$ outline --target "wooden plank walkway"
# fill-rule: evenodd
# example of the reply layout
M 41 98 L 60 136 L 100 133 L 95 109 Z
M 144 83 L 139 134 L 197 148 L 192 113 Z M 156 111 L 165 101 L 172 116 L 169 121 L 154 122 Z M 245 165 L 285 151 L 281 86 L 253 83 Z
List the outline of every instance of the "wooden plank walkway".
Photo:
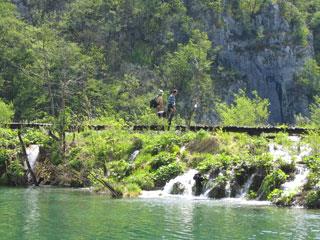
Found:
M 204 125 L 190 126 L 190 128 L 186 128 L 188 127 L 182 125 L 178 125 L 177 127 L 176 125 L 176 130 L 183 131 L 198 131 L 202 130 L 209 131 L 216 131 L 220 130 L 226 132 L 242 133 L 246 133 L 250 135 L 260 135 L 263 133 L 274 133 L 285 132 L 289 134 L 290 135 L 299 135 L 308 133 L 311 130 L 317 130 L 315 129 L 291 127 L 286 128 L 270 126 L 272 127 L 251 127 L 229 126 L 208 126 Z M 149 126 L 139 125 L 133 126 L 133 130 L 137 131 L 150 130 L 163 131 L 165 130 L 164 126 L 153 125 Z
M 252 135 L 260 135 L 263 133 L 274 133 L 285 132 L 291 135 L 295 135 L 295 134 L 299 135 L 304 134 L 311 130 L 320 130 L 318 129 L 313 129 L 293 127 L 289 127 L 287 128 L 270 126 L 262 127 L 251 127 L 229 126 L 221 126 L 199 125 L 195 125 L 188 128 L 183 125 L 179 125 L 174 128 L 179 131 L 198 131 L 202 130 L 209 131 L 216 131 L 221 130 L 226 132 L 245 133 Z M 12 123 L 4 125 L 10 129 L 32 128 L 51 128 L 54 124 L 46 123 Z M 135 125 L 131 130 L 138 131 L 144 131 L 148 130 L 155 131 L 164 131 L 166 130 L 165 126 L 157 125 Z M 94 130 L 98 131 L 102 130 L 106 130 L 111 127 L 107 125 L 89 125 L 88 128 Z

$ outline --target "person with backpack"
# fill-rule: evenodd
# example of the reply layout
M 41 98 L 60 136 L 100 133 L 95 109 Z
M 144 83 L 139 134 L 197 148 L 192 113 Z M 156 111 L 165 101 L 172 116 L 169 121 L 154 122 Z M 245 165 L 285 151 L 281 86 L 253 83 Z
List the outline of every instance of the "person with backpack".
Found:
M 163 90 L 159 90 L 159 92 L 158 94 L 155 98 L 151 99 L 150 104 L 150 108 L 154 109 L 156 110 L 156 114 L 160 117 L 158 118 L 164 117 L 164 112 L 165 114 L 164 107 L 163 94 Z
M 168 119 L 168 130 L 170 130 L 172 120 L 176 111 L 176 95 L 178 94 L 178 90 L 177 89 L 173 89 L 171 92 L 171 93 L 168 99 L 168 105 L 167 109 Z

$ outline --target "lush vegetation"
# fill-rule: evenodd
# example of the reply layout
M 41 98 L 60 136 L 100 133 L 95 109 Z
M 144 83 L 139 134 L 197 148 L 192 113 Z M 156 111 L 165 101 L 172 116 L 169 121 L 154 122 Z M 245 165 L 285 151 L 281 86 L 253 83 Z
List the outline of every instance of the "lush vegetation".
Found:
M 302 197 L 296 192 L 285 193 L 281 187 L 283 183 L 294 178 L 296 161 L 289 163 L 280 158 L 274 159 L 269 152 L 270 136 L 253 137 L 242 134 L 196 132 L 132 132 L 130 127 L 135 124 L 166 125 L 166 119 L 159 119 L 148 105 L 160 88 L 166 90 L 164 100 L 168 97 L 169 89 L 178 88 L 178 111 L 174 123 L 207 123 L 218 122 L 225 125 L 260 126 L 268 124 L 270 100 L 261 98 L 256 92 L 236 89 L 225 97 L 221 87 L 238 81 L 241 77 L 229 66 L 223 66 L 218 60 L 220 47 L 215 45 L 205 23 L 195 12 L 210 14 L 214 21 L 212 28 L 222 29 L 225 23 L 222 16 L 227 15 L 239 24 L 251 46 L 263 48 L 265 41 L 272 37 L 261 27 L 257 28 L 255 16 L 272 6 L 279 7 L 282 18 L 295 30 L 287 40 L 287 44 L 296 48 L 307 48 L 311 43 L 311 33 L 314 38 L 315 57 L 305 62 L 295 77 L 295 83 L 310 103 L 309 115 L 297 116 L 298 123 L 316 128 L 320 126 L 320 59 L 320 1 L 248 0 L 200 0 L 196 1 L 122 0 L 58 0 L 36 0 L 24 1 L 25 7 L 19 10 L 8 0 L 0 0 L 0 125 L 12 121 L 35 121 L 53 123 L 49 130 L 24 130 L 16 131 L 0 127 L 0 183 L 10 185 L 27 185 L 27 172 L 24 166 L 24 145 L 38 144 L 42 147 L 39 162 L 35 171 L 37 179 L 43 184 L 84 187 L 92 186 L 98 191 L 105 191 L 104 181 L 109 183 L 118 191 L 129 197 L 137 196 L 141 190 L 160 189 L 169 180 L 192 167 L 209 176 L 205 181 L 205 186 L 211 189 L 209 196 L 216 198 L 223 197 L 226 185 L 230 183 L 232 196 L 236 196 L 249 177 L 254 179 L 246 198 L 268 199 L 279 205 L 290 205 L 297 202 L 309 207 L 319 207 L 320 136 L 317 130 L 311 131 L 302 139 L 312 150 L 312 154 L 303 160 L 310 170 L 307 183 L 302 190 Z M 274 143 L 297 155 L 299 151 L 283 132 L 274 137 Z M 103 124 L 110 127 L 104 131 L 95 131 L 88 128 L 95 124 Z M 137 156 L 132 155 L 135 151 L 139 151 Z
M 212 189 L 208 195 L 213 198 L 225 197 L 225 188 L 228 183 L 231 187 L 231 197 L 239 196 L 242 188 L 249 178 L 252 178 L 252 183 L 246 197 L 250 199 L 268 199 L 276 204 L 289 206 L 297 203 L 313 208 L 319 206 L 319 166 L 319 150 L 320 138 L 319 133 L 313 132 L 306 136 L 301 144 L 307 144 L 313 151 L 303 160 L 310 170 L 307 183 L 298 192 L 284 192 L 282 184 L 288 181 L 292 181 L 296 173 L 296 158 L 301 150 L 289 139 L 287 134 L 281 132 L 275 136 L 274 140 L 270 140 L 268 135 L 254 137 L 243 134 L 226 133 L 222 132 L 210 133 L 204 131 L 180 133 L 171 131 L 154 134 L 154 132 L 147 132 L 141 133 L 124 130 L 122 124 L 109 122 L 112 126 L 105 131 L 86 130 L 76 134 L 67 134 L 66 139 L 66 151 L 63 159 L 61 158 L 59 145 L 43 131 L 24 131 L 22 135 L 26 144 L 39 144 L 42 149 L 35 172 L 37 177 L 44 184 L 79 187 L 93 187 L 97 191 L 106 191 L 103 181 L 107 182 L 126 197 L 135 197 L 143 190 L 149 190 L 160 189 L 171 179 L 181 174 L 189 168 L 197 169 L 206 177 L 204 185 L 206 189 Z M 1 129 L 0 136 L 1 142 L 0 163 L 1 184 L 22 185 L 27 183 L 26 173 L 21 156 L 21 147 L 15 130 Z M 268 151 L 272 142 L 278 148 L 283 148 L 292 156 L 290 161 L 281 157 L 275 157 Z
M 295 31 L 293 37 L 288 38 L 288 45 L 304 47 L 309 44 L 309 37 L 312 32 L 315 39 L 314 46 L 316 57 L 305 63 L 305 67 L 297 75 L 296 82 L 302 92 L 307 95 L 310 102 L 319 94 L 318 38 L 319 34 L 319 13 L 320 7 L 318 1 L 248 0 L 235 1 L 201 0 L 192 3 L 179 0 L 170 1 L 142 0 L 126 1 L 110 0 L 106 1 L 74 0 L 63 1 L 47 0 L 18 1 L 19 10 L 8 0 L 0 0 L 0 31 L 1 35 L 0 66 L 0 98 L 7 103 L 12 104 L 15 121 L 49 121 L 68 112 L 80 122 L 89 119 L 110 115 L 134 123 L 149 119 L 141 117 L 149 114 L 148 103 L 160 87 L 166 90 L 165 99 L 170 89 L 176 86 L 179 90 L 179 114 L 188 125 L 193 121 L 200 123 L 218 122 L 217 114 L 223 107 L 223 102 L 226 98 L 221 90 L 221 86 L 227 86 L 241 77 L 231 68 L 216 61 L 221 46 L 215 46 L 211 34 L 219 34 L 206 31 L 206 23 L 198 18 L 197 12 L 210 13 L 214 19 L 217 29 L 223 28 L 222 14 L 227 14 L 237 21 L 250 41 L 259 46 L 270 37 L 263 28 L 255 26 L 255 17 L 275 3 L 279 6 L 282 16 Z M 259 110 L 262 115 L 257 119 L 251 119 L 242 124 L 266 123 L 266 101 Z M 260 98 L 249 92 L 254 102 Z M 222 105 L 215 104 L 221 97 Z M 226 119 L 222 115 L 222 120 L 229 123 Z

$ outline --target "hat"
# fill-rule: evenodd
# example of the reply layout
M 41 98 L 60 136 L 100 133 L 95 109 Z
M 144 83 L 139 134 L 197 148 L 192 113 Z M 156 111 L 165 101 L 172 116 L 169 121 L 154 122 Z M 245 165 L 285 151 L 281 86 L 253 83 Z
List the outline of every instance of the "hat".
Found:
M 160 89 L 159 92 L 160 96 L 161 95 L 163 94 L 163 90 Z

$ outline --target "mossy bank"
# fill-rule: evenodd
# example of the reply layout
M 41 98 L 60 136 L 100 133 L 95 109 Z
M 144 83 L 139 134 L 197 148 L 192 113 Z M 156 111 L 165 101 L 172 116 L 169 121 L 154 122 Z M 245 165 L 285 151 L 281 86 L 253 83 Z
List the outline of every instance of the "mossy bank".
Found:
M 204 179 L 203 190 L 209 192 L 207 196 L 214 199 L 239 196 L 245 183 L 251 178 L 252 182 L 244 196 L 248 199 L 269 200 L 278 205 L 283 206 L 301 205 L 311 208 L 320 208 L 320 134 L 313 132 L 301 137 L 297 143 L 284 133 L 254 137 L 242 134 L 218 132 L 212 133 L 201 131 L 196 133 L 192 132 L 132 132 L 119 125 L 113 125 L 108 130 L 102 131 L 87 130 L 74 134 L 67 134 L 65 153 L 62 158 L 59 147 L 45 131 L 39 130 L 25 130 L 22 135 L 26 145 L 36 144 L 40 146 L 40 152 L 35 170 L 36 176 L 43 185 L 51 185 L 71 187 L 91 187 L 97 191 L 107 191 L 100 180 L 106 181 L 110 184 L 125 197 L 137 197 L 142 190 L 150 190 L 161 189 L 171 179 L 182 174 L 189 169 L 197 169 Z M 24 165 L 18 138 L 16 131 L 1 128 L 0 133 L 0 164 L 1 184 L 17 186 L 29 184 L 26 169 Z M 303 166 L 308 170 L 306 181 L 300 189 L 285 191 L 284 183 L 292 181 L 297 177 L 297 166 Z M 287 153 L 289 157 L 279 154 L 272 153 L 271 148 L 276 152 L 280 150 Z M 228 193 L 226 193 L 226 184 L 229 186 Z M 307 149 L 308 154 L 302 154 Z

